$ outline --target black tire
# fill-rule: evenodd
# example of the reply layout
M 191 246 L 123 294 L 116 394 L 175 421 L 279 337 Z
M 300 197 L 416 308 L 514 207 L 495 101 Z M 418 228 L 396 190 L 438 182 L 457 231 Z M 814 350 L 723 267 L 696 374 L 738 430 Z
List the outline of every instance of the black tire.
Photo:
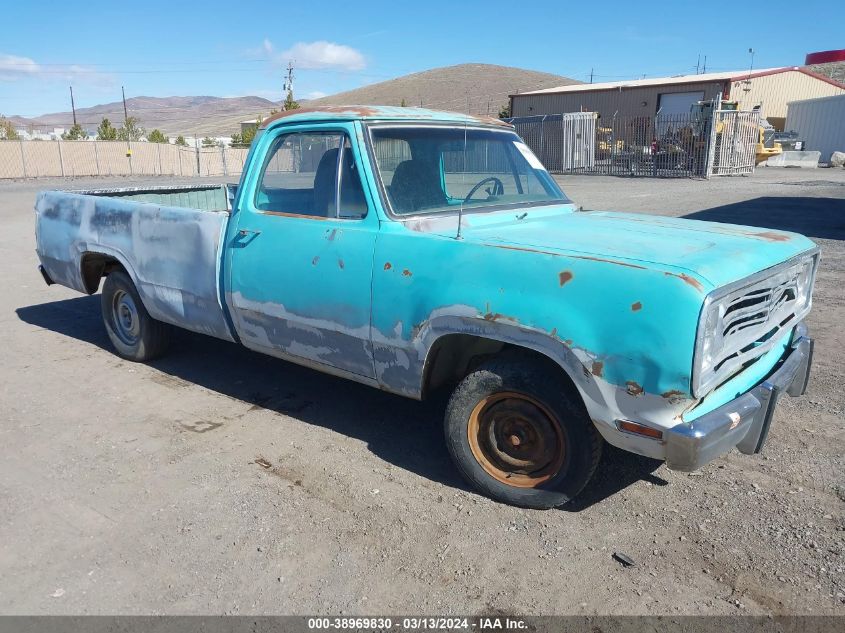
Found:
M 495 500 L 525 508 L 546 509 L 566 504 L 582 491 L 594 473 L 601 454 L 602 440 L 579 398 L 571 395 L 571 390 L 555 368 L 535 360 L 513 356 L 504 356 L 485 363 L 464 378 L 454 391 L 447 406 L 445 418 L 445 434 L 449 453 L 464 478 L 481 493 Z
M 170 340 L 171 326 L 152 318 L 147 311 L 130 277 L 123 271 L 113 271 L 107 276 L 103 286 L 101 301 L 102 316 L 107 333 L 118 355 L 128 360 L 139 362 L 149 361 L 160 356 L 166 351 Z

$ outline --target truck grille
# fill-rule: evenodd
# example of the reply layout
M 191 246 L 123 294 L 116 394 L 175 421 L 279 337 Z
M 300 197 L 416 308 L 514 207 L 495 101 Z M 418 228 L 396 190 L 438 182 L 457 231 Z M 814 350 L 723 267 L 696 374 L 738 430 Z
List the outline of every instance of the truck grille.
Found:
M 717 291 L 705 307 L 705 311 L 716 310 L 719 317 L 714 327 L 704 329 L 713 340 L 708 342 L 713 350 L 703 371 L 694 372 L 694 385 L 698 394 L 725 382 L 765 354 L 783 334 L 793 327 L 810 311 L 812 283 L 817 259 L 815 255 L 791 261 L 764 275 L 756 275 L 723 291 Z M 702 360 L 700 352 L 707 345 L 698 345 L 697 350 L 697 370 Z M 808 265 L 811 267 L 808 280 L 801 277 Z

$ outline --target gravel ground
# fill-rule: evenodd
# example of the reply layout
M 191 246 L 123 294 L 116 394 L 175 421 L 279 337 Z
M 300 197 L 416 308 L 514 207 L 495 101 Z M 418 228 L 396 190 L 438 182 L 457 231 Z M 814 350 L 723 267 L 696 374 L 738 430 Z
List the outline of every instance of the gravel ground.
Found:
M 99 299 L 44 285 L 35 269 L 32 204 L 38 188 L 88 186 L 90 181 L 0 182 L 0 350 L 0 614 L 215 613 L 446 614 L 492 612 L 543 614 L 845 614 L 845 436 L 843 384 L 845 359 L 845 170 L 761 170 L 752 177 L 703 181 L 560 177 L 565 190 L 584 208 L 653 212 L 800 230 L 817 240 L 824 252 L 809 326 L 817 341 L 814 373 L 806 397 L 782 400 L 763 456 L 729 455 L 692 474 L 673 472 L 654 461 L 607 449 L 596 477 L 575 504 L 557 511 L 525 511 L 492 502 L 467 490 L 450 463 L 441 438 L 442 403 L 415 403 L 199 336 L 180 332 L 170 355 L 149 365 L 131 364 L 112 354 L 99 317 Z M 611 557 L 614 552 L 626 553 L 637 565 L 625 569 Z M 116 178 L 97 185 L 120 186 L 138 182 Z

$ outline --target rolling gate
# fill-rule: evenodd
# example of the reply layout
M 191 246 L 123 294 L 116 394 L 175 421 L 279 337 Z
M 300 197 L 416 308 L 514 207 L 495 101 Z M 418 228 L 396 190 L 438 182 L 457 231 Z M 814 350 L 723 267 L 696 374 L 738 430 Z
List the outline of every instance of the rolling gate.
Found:
M 601 119 L 593 112 L 540 115 L 507 119 L 550 172 L 626 176 L 707 178 L 715 175 L 734 175 L 752 173 L 755 165 L 755 148 L 758 140 L 760 116 L 759 111 L 718 111 L 702 113 L 660 114 L 653 117 L 616 117 Z

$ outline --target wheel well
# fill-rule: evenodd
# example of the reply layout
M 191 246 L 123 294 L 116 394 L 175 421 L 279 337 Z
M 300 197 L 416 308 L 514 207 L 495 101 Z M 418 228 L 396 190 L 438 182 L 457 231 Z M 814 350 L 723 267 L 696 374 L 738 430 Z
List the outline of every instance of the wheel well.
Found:
M 86 253 L 82 256 L 81 263 L 81 272 L 86 291 L 90 294 L 94 294 L 99 289 L 100 279 L 115 270 L 124 270 L 123 266 L 115 257 L 99 253 Z
M 453 389 L 466 375 L 491 358 L 505 356 L 513 357 L 515 361 L 537 363 L 551 373 L 559 375 L 563 388 L 572 396 L 582 399 L 573 381 L 566 371 L 550 357 L 533 349 L 479 336 L 463 334 L 450 334 L 437 339 L 429 353 L 424 371 L 423 398 L 441 389 Z

